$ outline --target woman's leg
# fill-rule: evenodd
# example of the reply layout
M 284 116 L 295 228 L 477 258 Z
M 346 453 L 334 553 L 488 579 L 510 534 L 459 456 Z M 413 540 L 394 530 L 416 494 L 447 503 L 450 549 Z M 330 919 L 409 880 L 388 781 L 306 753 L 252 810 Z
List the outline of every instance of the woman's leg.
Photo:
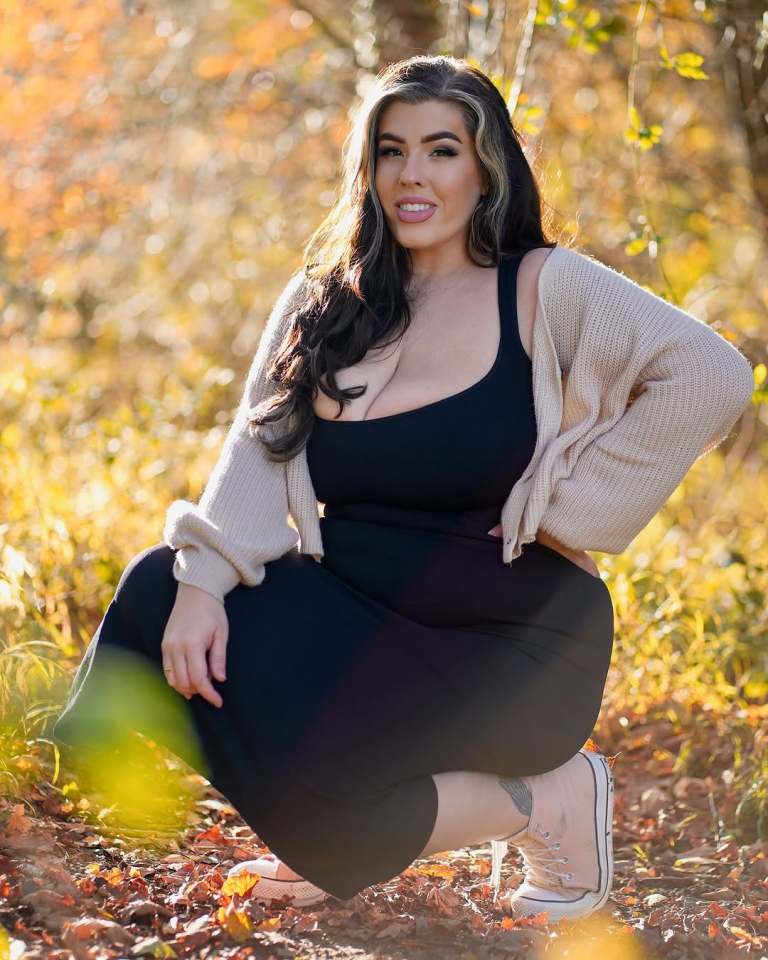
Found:
M 432 775 L 438 792 L 438 813 L 432 833 L 419 858 L 425 858 L 437 853 L 485 843 L 491 840 L 505 838 L 520 831 L 528 824 L 531 807 L 531 795 L 525 783 L 521 779 L 500 777 L 493 774 L 465 771 L 450 771 Z M 289 880 L 304 879 L 284 863 L 280 862 L 276 878 Z
M 531 807 L 531 797 L 528 789 L 521 779 L 500 777 L 493 774 L 468 771 L 449 771 L 433 775 L 438 794 L 438 813 L 432 833 L 420 857 L 426 857 L 435 853 L 483 843 L 507 837 L 524 828 L 528 823 Z
M 412 643 L 421 642 L 415 654 L 429 660 L 430 648 L 415 626 L 392 650 L 390 642 L 377 658 L 357 638 L 376 636 L 377 621 L 362 601 L 342 617 L 332 619 L 334 649 L 317 637 L 316 610 L 335 610 L 336 587 L 315 562 L 291 555 L 271 565 L 265 584 L 257 588 L 237 587 L 225 599 L 230 626 L 228 682 L 223 685 L 225 708 L 218 710 L 196 695 L 189 702 L 168 687 L 162 675 L 160 640 L 176 596 L 172 550 L 160 544 L 139 554 L 125 569 L 115 596 L 82 667 L 75 707 L 81 733 L 112 721 L 113 709 L 100 678 L 122 676 L 106 653 L 108 647 L 143 656 L 186 722 L 174 727 L 174 739 L 158 738 L 185 759 L 199 735 L 217 770 L 203 774 L 232 801 L 264 842 L 305 878 L 344 899 L 373 883 L 393 877 L 419 856 L 511 835 L 525 825 L 525 794 L 510 774 L 556 768 L 569 746 L 563 739 L 553 740 L 545 723 L 524 743 L 529 756 L 516 758 L 516 770 L 504 769 L 509 747 L 497 706 L 508 701 L 509 691 L 492 689 L 490 697 L 460 713 L 452 686 L 425 705 L 419 679 L 408 674 Z M 340 664 L 349 663 L 348 675 L 327 677 L 326 702 L 314 696 L 311 682 L 289 712 L 272 710 L 286 676 L 326 677 L 322 668 L 331 648 Z M 451 768 L 462 748 L 472 762 L 472 735 L 476 738 L 494 736 L 482 765 L 499 774 Z M 387 720 L 385 735 L 372 742 L 382 748 L 395 736 L 399 749 L 384 749 L 380 758 L 362 734 L 381 716 Z M 446 683 L 472 682 L 472 662 L 462 658 L 453 672 L 445 670 Z M 437 742 L 427 736 L 432 715 L 452 724 Z M 129 700 L 130 718 L 141 731 L 148 716 Z M 497 686 L 511 673 L 503 658 L 509 647 L 504 638 L 496 651 L 506 669 Z M 323 735 L 309 745 L 296 734 L 320 728 Z M 294 724 L 275 738 L 275 717 Z M 383 709 L 388 690 L 394 691 L 396 709 Z M 429 757 L 431 768 L 448 772 L 424 775 L 424 759 Z M 489 684 L 488 674 L 477 665 L 478 681 Z M 446 756 L 429 756 L 440 748 Z

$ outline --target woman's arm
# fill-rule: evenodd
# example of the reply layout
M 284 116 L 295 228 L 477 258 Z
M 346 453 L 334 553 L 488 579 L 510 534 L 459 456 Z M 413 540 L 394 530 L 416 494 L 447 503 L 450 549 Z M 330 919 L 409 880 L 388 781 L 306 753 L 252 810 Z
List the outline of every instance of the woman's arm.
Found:
M 587 256 L 571 251 L 552 308 L 556 335 L 576 323 L 578 332 L 572 357 L 567 358 L 568 378 L 564 396 L 563 432 L 574 429 L 575 442 L 566 449 L 562 474 L 556 481 L 538 528 L 571 548 L 621 553 L 664 504 L 695 462 L 722 442 L 750 401 L 755 384 L 750 363 L 734 346 L 697 318 L 648 291 L 624 275 Z M 594 423 L 584 432 L 583 418 L 594 417 Z
M 222 450 L 197 504 L 183 500 L 175 500 L 167 511 L 163 533 L 164 542 L 177 552 L 172 572 L 177 581 L 202 588 L 223 602 L 224 596 L 240 582 L 250 585 L 261 584 L 265 574 L 265 562 L 290 550 L 298 541 L 298 533 L 288 523 L 288 504 L 285 474 L 286 464 L 271 461 L 262 442 L 249 433 L 247 416 L 251 409 L 269 395 L 271 387 L 266 378 L 266 370 L 285 333 L 287 322 L 302 286 L 303 270 L 292 276 L 271 311 L 249 371 L 235 418 L 225 439 Z

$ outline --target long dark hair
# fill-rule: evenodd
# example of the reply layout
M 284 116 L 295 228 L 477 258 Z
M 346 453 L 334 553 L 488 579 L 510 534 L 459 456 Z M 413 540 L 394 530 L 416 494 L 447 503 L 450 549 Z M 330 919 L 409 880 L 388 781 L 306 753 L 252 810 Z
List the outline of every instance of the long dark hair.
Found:
M 339 402 L 339 416 L 344 402 L 358 397 L 367 390 L 365 384 L 339 389 L 335 373 L 362 360 L 373 346 L 387 346 L 404 333 L 412 319 L 407 291 L 412 269 L 411 252 L 394 238 L 388 226 L 374 184 L 379 117 L 392 100 L 416 104 L 433 99 L 458 105 L 490 185 L 476 207 L 469 224 L 468 253 L 479 266 L 495 266 L 503 256 L 558 244 L 544 237 L 539 190 L 500 91 L 483 72 L 463 60 L 447 56 L 419 55 L 390 65 L 382 70 L 356 110 L 342 152 L 342 182 L 337 203 L 306 245 L 300 291 L 283 337 L 273 355 L 266 375 L 275 389 L 248 414 L 249 432 L 264 443 L 273 461 L 288 461 L 301 451 L 312 431 L 315 417 L 313 402 L 317 389 Z

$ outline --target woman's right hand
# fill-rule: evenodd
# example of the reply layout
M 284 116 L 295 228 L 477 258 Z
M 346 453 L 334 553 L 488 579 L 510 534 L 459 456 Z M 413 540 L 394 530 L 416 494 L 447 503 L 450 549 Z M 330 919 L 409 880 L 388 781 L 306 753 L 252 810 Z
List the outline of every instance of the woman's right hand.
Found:
M 215 706 L 222 707 L 222 697 L 212 685 L 211 679 L 225 680 L 226 649 L 228 640 L 228 620 L 224 606 L 216 597 L 193 585 L 179 582 L 176 600 L 165 629 L 161 645 L 164 672 L 167 682 L 188 700 L 197 692 Z
M 558 552 L 596 578 L 600 578 L 600 572 L 599 568 L 589 553 L 585 550 L 577 550 L 567 546 L 543 531 L 539 530 L 536 534 L 535 539 L 544 545 Z
M 586 550 L 574 550 L 542 531 L 537 531 L 535 540 L 558 552 L 596 578 L 600 578 L 600 569 Z M 504 535 L 501 522 L 488 531 L 488 534 L 500 537 Z

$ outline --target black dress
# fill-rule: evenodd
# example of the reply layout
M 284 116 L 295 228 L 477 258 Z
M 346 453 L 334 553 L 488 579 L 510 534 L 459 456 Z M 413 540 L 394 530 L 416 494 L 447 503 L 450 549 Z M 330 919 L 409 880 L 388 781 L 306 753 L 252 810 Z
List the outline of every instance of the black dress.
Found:
M 174 552 L 165 544 L 154 545 L 131 559 L 73 682 L 68 704 L 56 724 L 53 737 L 66 744 L 83 743 L 101 727 L 120 722 L 162 741 L 190 763 L 203 753 L 205 775 L 229 799 L 264 843 L 292 869 L 331 894 L 346 899 L 373 883 L 394 878 L 421 854 L 433 830 L 438 796 L 431 774 L 451 770 L 481 771 L 511 777 L 545 772 L 569 760 L 591 734 L 599 712 L 613 645 L 614 610 L 606 584 L 554 550 L 532 541 L 511 565 L 502 563 L 502 538 L 486 532 L 500 522 L 502 503 L 530 460 L 536 439 L 531 363 L 520 341 L 516 311 L 517 255 L 503 260 L 498 271 L 501 340 L 492 369 L 468 389 L 411 411 L 362 421 L 316 420 L 307 450 L 310 474 L 325 515 L 320 520 L 325 554 L 321 563 L 295 549 L 266 564 L 265 580 L 255 588 L 240 584 L 224 597 L 229 626 L 226 682 L 212 681 L 225 703 L 218 709 L 198 694 L 188 700 L 164 686 L 183 707 L 188 726 L 158 738 L 151 716 L 140 710 L 117 719 L 100 693 L 99 672 L 117 669 L 109 652 L 138 655 L 159 673 L 163 664 L 159 645 L 178 590 L 172 571 Z

